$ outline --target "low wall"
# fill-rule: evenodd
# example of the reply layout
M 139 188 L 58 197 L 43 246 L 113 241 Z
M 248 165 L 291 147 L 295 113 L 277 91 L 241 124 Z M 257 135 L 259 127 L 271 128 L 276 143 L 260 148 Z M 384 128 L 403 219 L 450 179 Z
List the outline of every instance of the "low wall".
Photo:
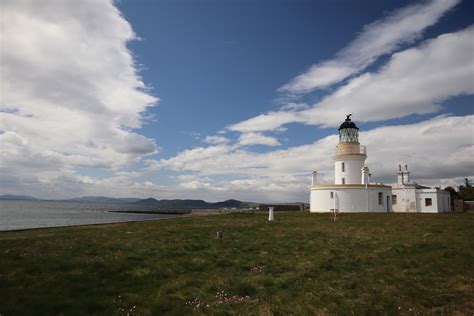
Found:
M 267 213 L 269 207 L 274 207 L 274 211 L 304 211 L 305 207 L 303 203 L 300 203 L 296 204 L 260 204 L 259 207 L 259 211 L 266 211 Z

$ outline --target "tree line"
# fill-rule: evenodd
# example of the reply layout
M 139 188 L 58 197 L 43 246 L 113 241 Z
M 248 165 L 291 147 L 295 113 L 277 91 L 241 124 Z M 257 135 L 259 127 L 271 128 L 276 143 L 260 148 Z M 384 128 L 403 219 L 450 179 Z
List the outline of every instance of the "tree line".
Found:
M 459 186 L 458 186 L 457 190 L 454 188 L 450 186 L 447 187 L 443 190 L 450 192 L 452 202 L 456 199 L 461 199 L 464 201 L 474 201 L 474 187 L 471 185 L 471 181 L 467 178 L 464 179 L 464 184 Z

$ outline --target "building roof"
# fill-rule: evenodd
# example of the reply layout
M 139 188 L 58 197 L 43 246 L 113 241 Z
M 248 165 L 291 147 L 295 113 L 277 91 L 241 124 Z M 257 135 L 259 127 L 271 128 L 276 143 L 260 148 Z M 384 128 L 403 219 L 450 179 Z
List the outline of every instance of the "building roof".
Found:
M 346 117 L 345 121 L 341 124 L 338 130 L 352 128 L 359 129 L 354 122 L 352 122 L 350 117 L 351 117 L 352 114 L 348 114 Z

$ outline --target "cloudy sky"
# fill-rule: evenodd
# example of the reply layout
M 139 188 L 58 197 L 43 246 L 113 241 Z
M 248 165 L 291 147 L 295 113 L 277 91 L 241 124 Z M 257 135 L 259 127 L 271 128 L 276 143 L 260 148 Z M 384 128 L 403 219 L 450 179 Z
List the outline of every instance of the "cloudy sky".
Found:
M 337 143 L 337 127 L 351 112 L 360 129 L 360 142 L 368 147 L 368 164 L 376 182 L 393 183 L 398 163 L 407 163 L 416 182 L 431 185 L 457 185 L 466 177 L 474 176 L 474 2 L 469 0 L 389 1 L 228 0 L 169 1 L 111 0 L 2 0 L 0 6 L 0 194 L 24 194 L 44 198 L 63 198 L 90 195 L 103 195 L 121 197 L 198 198 L 212 201 L 234 198 L 252 201 L 308 201 L 309 172 L 318 169 L 321 181 L 333 181 L 332 151 Z

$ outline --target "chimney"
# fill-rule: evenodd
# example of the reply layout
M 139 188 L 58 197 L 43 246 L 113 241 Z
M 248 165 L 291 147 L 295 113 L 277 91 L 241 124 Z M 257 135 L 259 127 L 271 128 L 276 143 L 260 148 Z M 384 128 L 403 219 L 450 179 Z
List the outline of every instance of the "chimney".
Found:
M 365 167 L 361 168 L 361 174 L 362 178 L 361 180 L 361 184 L 369 184 L 369 168 L 367 166 L 363 166 Z
M 398 166 L 399 168 L 397 174 L 397 181 L 398 185 L 404 185 L 404 172 L 402 171 L 402 167 L 400 163 Z
M 317 183 L 317 172 L 316 170 L 312 172 L 311 185 L 312 186 L 316 185 Z
M 406 183 L 410 182 L 409 178 L 409 174 L 408 167 L 409 166 L 405 165 L 404 178 Z

